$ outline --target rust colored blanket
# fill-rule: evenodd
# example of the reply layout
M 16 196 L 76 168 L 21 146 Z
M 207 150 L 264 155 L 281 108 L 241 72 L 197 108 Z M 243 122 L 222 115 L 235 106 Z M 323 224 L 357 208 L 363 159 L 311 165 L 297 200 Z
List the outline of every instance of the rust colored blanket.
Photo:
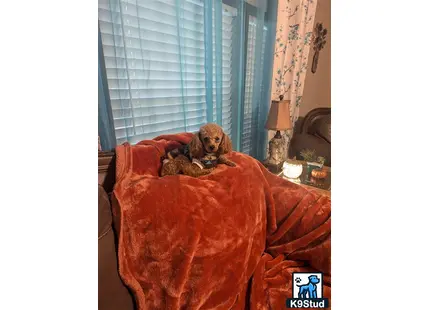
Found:
M 180 134 L 160 137 L 150 141 L 143 141 L 133 146 L 126 144 L 116 147 L 117 181 L 114 190 L 114 215 L 119 244 L 118 249 L 120 275 L 135 297 L 138 309 L 285 309 L 286 298 L 292 297 L 292 272 L 319 271 L 324 273 L 323 294 L 330 299 L 330 219 L 331 199 L 270 174 L 257 160 L 235 151 L 226 156 L 236 163 L 237 167 L 218 166 L 211 175 L 195 178 L 182 175 L 158 177 L 161 166 L 160 158 L 168 151 L 190 141 L 191 134 Z

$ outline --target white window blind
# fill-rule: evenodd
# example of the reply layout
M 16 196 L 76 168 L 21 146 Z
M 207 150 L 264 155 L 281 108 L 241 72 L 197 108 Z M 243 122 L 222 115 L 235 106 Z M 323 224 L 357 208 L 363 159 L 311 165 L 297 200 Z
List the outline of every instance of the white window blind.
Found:
M 254 79 L 256 56 L 255 58 L 256 43 L 257 22 L 255 16 L 250 16 L 249 18 L 247 42 L 247 54 L 248 56 L 246 62 L 245 90 L 244 107 L 243 131 L 242 136 L 242 153 L 250 154 L 252 142 L 252 128 L 257 128 L 257 123 L 258 115 L 256 115 L 256 111 L 253 111 L 252 100 L 254 93 Z M 267 30 L 265 26 L 263 29 L 262 45 L 265 46 L 265 42 Z M 261 64 L 260 68 L 263 68 L 264 53 L 264 49 L 263 47 L 260 60 Z M 263 85 L 261 84 L 259 92 L 261 93 Z
M 132 144 L 166 133 L 190 132 L 197 131 L 199 127 L 207 122 L 206 113 L 205 58 L 204 29 L 204 13 L 202 1 L 181 1 L 181 9 L 179 13 L 175 0 L 152 1 L 122 0 L 99 0 L 99 23 L 107 78 L 117 144 L 127 141 Z M 231 90 L 232 84 L 232 27 L 235 10 L 223 4 L 222 26 L 222 124 L 225 131 L 231 134 L 232 112 Z M 214 58 L 213 65 L 213 97 L 214 121 L 216 121 L 215 71 L 215 36 L 214 34 L 213 51 Z

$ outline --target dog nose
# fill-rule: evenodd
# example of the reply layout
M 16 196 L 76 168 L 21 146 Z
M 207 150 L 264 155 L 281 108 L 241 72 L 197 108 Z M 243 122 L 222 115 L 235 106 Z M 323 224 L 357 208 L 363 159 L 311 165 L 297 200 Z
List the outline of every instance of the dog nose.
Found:
M 209 146 L 210 150 L 214 150 L 215 146 L 213 145 L 211 145 Z

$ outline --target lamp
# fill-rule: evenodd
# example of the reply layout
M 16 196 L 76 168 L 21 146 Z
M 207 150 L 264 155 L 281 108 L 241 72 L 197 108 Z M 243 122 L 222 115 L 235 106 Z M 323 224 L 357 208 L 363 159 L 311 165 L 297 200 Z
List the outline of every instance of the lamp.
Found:
M 268 168 L 274 172 L 278 172 L 281 168 L 284 161 L 286 157 L 285 150 L 285 143 L 280 131 L 290 129 L 292 128 L 290 117 L 290 100 L 283 100 L 282 94 L 279 98 L 279 101 L 273 100 L 270 108 L 266 124 L 266 129 L 271 130 L 276 130 L 275 136 L 270 140 L 269 145 L 269 158 L 266 159 L 265 163 Z

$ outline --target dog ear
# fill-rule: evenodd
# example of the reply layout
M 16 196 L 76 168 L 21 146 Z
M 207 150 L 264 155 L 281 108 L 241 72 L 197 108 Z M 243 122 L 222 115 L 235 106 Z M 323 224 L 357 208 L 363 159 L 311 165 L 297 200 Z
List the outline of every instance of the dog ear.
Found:
M 232 151 L 232 143 L 230 138 L 224 132 L 223 137 L 218 149 L 217 155 L 220 156 L 220 155 L 228 153 Z
M 196 133 L 193 137 L 189 145 L 190 153 L 191 157 L 194 158 L 199 159 L 203 157 L 204 156 L 203 145 L 200 139 L 200 134 L 198 133 Z

